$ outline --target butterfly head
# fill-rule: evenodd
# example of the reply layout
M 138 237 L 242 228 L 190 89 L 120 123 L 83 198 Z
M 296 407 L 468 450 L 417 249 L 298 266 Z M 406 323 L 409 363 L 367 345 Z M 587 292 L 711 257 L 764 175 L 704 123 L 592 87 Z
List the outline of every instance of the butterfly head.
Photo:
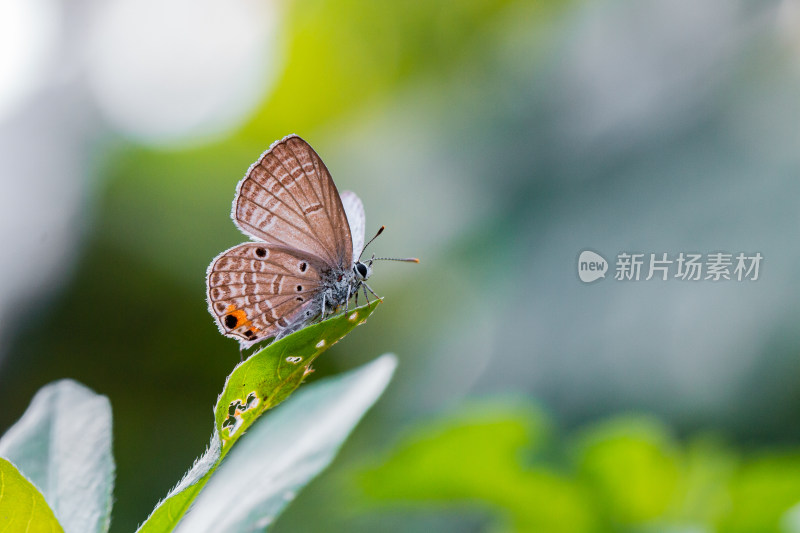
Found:
M 369 278 L 372 273 L 371 262 L 373 261 L 369 261 L 366 263 L 359 261 L 357 261 L 354 265 L 353 269 L 357 279 L 360 281 L 363 281 Z

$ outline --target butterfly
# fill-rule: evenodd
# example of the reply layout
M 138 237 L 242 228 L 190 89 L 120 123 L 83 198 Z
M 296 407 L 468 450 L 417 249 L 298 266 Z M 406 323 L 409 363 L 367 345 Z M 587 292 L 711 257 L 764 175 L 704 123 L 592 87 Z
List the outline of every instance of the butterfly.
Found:
M 269 338 L 281 338 L 316 320 L 336 312 L 361 290 L 368 300 L 367 290 L 377 297 L 365 282 L 371 275 L 373 261 L 380 260 L 419 262 L 415 259 L 373 258 L 361 262 L 365 237 L 365 214 L 362 202 L 353 192 L 345 191 L 340 195 L 326 166 L 309 144 L 296 135 L 289 135 L 271 145 L 249 169 L 237 186 L 231 216 L 236 226 L 254 240 L 230 248 L 214 258 L 207 270 L 207 295 L 208 307 L 222 334 L 239 340 L 242 349 Z M 384 230 L 382 226 L 367 246 Z

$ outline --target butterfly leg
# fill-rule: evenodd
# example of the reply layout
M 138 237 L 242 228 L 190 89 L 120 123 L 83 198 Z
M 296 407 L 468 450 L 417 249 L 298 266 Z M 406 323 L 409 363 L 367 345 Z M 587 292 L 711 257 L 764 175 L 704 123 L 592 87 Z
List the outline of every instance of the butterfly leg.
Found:
M 380 298 L 367 284 L 362 282 L 362 283 L 369 291 L 371 293 L 378 299 L 380 299 Z M 365 289 L 365 293 L 366 295 L 366 291 Z
M 325 310 L 326 304 L 325 297 L 325 293 L 323 292 L 322 298 L 321 315 L 321 319 L 319 320 L 324 320 L 325 318 Z
M 243 362 L 244 360 L 244 355 L 243 357 L 244 352 L 244 348 L 240 345 L 240 350 L 239 348 L 240 354 L 240 362 Z
M 365 297 L 367 302 L 367 306 L 369 306 L 370 303 L 369 298 L 366 287 L 366 284 L 362 282 L 362 286 Z
M 348 289 L 346 301 L 345 306 L 345 315 L 348 311 L 349 307 L 349 301 L 351 296 L 351 292 L 350 287 L 348 284 Z

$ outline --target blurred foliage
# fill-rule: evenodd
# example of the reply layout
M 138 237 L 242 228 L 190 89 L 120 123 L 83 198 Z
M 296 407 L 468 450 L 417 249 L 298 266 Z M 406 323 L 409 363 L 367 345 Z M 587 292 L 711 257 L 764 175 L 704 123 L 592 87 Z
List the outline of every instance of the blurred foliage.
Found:
M 281 75 L 247 124 L 231 138 L 198 149 L 162 150 L 121 143 L 103 146 L 84 246 L 69 285 L 39 308 L 14 314 L 15 336 L 0 374 L 0 429 L 12 423 L 41 384 L 69 376 L 110 397 L 115 412 L 114 449 L 118 462 L 114 531 L 131 531 L 201 452 L 208 432 L 209 407 L 239 356 L 235 343 L 219 335 L 203 301 L 205 268 L 218 252 L 244 240 L 228 217 L 236 181 L 269 143 L 292 131 L 315 138 L 358 140 L 380 136 L 386 144 L 431 136 L 439 142 L 423 154 L 404 144 L 397 147 L 393 185 L 385 174 L 362 179 L 393 201 L 392 187 L 407 187 L 405 160 L 419 160 L 426 189 L 408 195 L 422 197 L 457 184 L 474 191 L 493 209 L 473 215 L 451 238 L 434 243 L 438 256 L 426 259 L 412 285 L 399 287 L 374 319 L 319 361 L 312 381 L 386 350 L 398 351 L 402 362 L 386 400 L 355 434 L 329 473 L 306 489 L 276 524 L 275 531 L 597 531 L 800 532 L 790 509 L 800 501 L 800 461 L 797 450 L 751 451 L 705 434 L 678 440 L 669 428 L 726 425 L 706 410 L 669 423 L 645 417 L 621 417 L 562 437 L 542 413 L 527 405 L 466 405 L 454 416 L 423 424 L 353 483 L 352 471 L 363 467 L 363 458 L 445 398 L 455 404 L 476 390 L 475 375 L 495 376 L 486 387 L 549 392 L 549 407 L 580 421 L 628 405 L 625 398 L 601 402 L 567 373 L 541 376 L 542 352 L 573 366 L 582 364 L 566 346 L 539 341 L 536 370 L 508 363 L 529 353 L 513 348 L 515 334 L 529 339 L 548 324 L 525 323 L 532 293 L 529 252 L 565 238 L 558 228 L 589 238 L 574 212 L 605 204 L 626 212 L 670 212 L 669 224 L 689 197 L 725 197 L 729 183 L 702 181 L 716 171 L 728 178 L 727 156 L 748 150 L 722 142 L 731 129 L 729 99 L 756 100 L 760 95 L 712 85 L 708 98 L 686 107 L 701 125 L 672 129 L 644 116 L 655 133 L 632 129 L 631 138 L 603 135 L 595 147 L 562 141 L 553 115 L 565 112 L 546 100 L 541 63 L 561 63 L 563 56 L 542 54 L 541 38 L 571 3 L 551 0 L 375 3 L 364 0 L 291 0 L 283 3 Z M 780 427 L 766 437 L 796 438 L 796 338 L 777 332 L 772 345 L 753 349 L 762 360 L 746 373 L 761 401 L 746 395 L 725 412 L 743 426 L 737 437 L 750 438 L 771 419 Z M 651 106 L 672 116 L 668 103 L 685 97 L 672 85 L 625 69 L 629 57 L 598 64 L 562 104 L 580 116 L 584 99 L 597 95 L 607 74 L 620 101 L 638 103 L 626 89 L 645 81 L 670 93 Z M 561 285 L 552 282 L 550 290 L 535 293 L 572 332 L 578 329 Z M 657 73 L 672 65 L 683 74 L 683 59 L 647 55 L 658 36 L 642 35 L 642 62 Z M 607 34 L 588 39 L 574 25 L 562 41 L 589 43 L 585 62 L 592 67 Z M 462 334 L 468 329 L 479 331 L 496 359 L 470 358 L 475 337 Z M 450 211 L 430 217 L 422 201 L 411 216 L 429 228 L 443 224 Z M 690 235 L 701 225 L 729 224 L 708 210 L 709 221 L 688 219 Z M 536 262 L 538 272 L 566 271 L 555 253 L 552 262 Z M 775 67 L 775 60 L 746 54 L 746 64 Z M 796 331 L 793 314 L 773 318 L 786 331 Z M 624 3 L 592 7 L 616 18 Z M 411 125 L 398 123 L 409 110 L 426 118 Z M 610 378 L 591 375 L 608 360 L 587 367 L 587 383 Z M 498 331 L 480 325 L 488 316 L 504 324 Z M 607 370 L 614 377 L 629 370 L 627 361 Z M 689 78 L 692 95 L 709 80 Z M 791 181 L 795 164 L 777 159 Z M 614 232 L 601 210 L 596 226 Z M 339 186 L 350 187 L 337 168 L 330 165 Z M 767 92 L 768 101 L 783 113 L 781 100 Z M 771 173 L 758 162 L 753 176 Z M 673 333 L 682 338 L 690 328 L 684 324 Z M 788 210 L 781 227 L 794 227 Z M 642 357 L 634 363 L 661 369 Z M 766 212 L 747 209 L 755 220 Z M 352 164 L 361 169 L 368 153 Z M 325 160 L 330 144 L 318 147 Z M 675 404 L 693 401 L 677 394 Z M 758 72 L 759 83 L 774 83 Z M 588 405 L 571 402 L 582 395 Z
M 494 41 L 496 32 L 503 30 L 496 21 L 504 20 L 512 6 L 522 8 L 522 15 L 532 24 L 542 25 L 567 2 L 547 0 L 520 2 L 513 0 L 472 0 L 442 3 L 423 0 L 395 3 L 377 3 L 360 0 L 333 1 L 329 0 L 291 1 L 287 18 L 287 65 L 283 76 L 271 98 L 245 132 L 251 134 L 263 131 L 264 125 L 292 130 L 303 131 L 377 99 L 416 77 L 431 74 L 442 80 L 457 75 L 464 67 L 483 59 L 489 51 L 484 43 Z
M 537 452 L 546 438 L 543 421 L 538 413 L 521 409 L 507 411 L 498 417 L 489 409 L 476 412 L 464 412 L 461 416 L 420 429 L 394 452 L 386 463 L 363 477 L 364 492 L 374 499 L 386 501 L 401 499 L 408 501 L 450 502 L 469 501 L 480 503 L 509 516 L 504 528 L 513 530 L 572 531 L 589 529 L 593 519 L 584 504 L 586 499 L 582 489 L 572 484 L 562 475 L 544 466 L 522 469 L 522 451 Z
M 679 442 L 664 424 L 652 418 L 628 416 L 615 418 L 562 438 L 553 438 L 542 413 L 530 407 L 493 405 L 469 406 L 444 419 L 427 423 L 413 430 L 382 459 L 374 459 L 371 466 L 363 467 L 350 491 L 360 493 L 362 514 L 399 507 L 409 515 L 421 509 L 488 509 L 494 517 L 490 531 L 650 531 L 785 532 L 786 516 L 800 501 L 800 450 L 780 451 L 736 452 L 718 438 L 703 434 Z

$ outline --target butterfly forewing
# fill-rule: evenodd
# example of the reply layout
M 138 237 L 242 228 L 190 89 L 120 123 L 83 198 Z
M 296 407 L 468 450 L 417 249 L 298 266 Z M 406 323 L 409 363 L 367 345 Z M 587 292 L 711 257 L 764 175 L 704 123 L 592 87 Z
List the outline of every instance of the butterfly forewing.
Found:
M 300 250 L 272 244 L 254 242 L 239 245 L 224 252 L 214 259 L 209 267 L 207 281 L 209 308 L 223 334 L 238 338 L 245 346 L 267 338 L 279 336 L 319 313 L 319 303 L 314 297 L 319 290 L 321 281 L 320 272 L 326 268 L 323 260 Z
M 233 206 L 233 217 L 240 229 L 258 239 L 307 252 L 321 258 L 331 266 L 350 266 L 353 256 L 351 235 L 344 209 L 336 187 L 325 165 L 311 147 L 299 137 L 291 135 L 273 144 L 249 170 L 244 179 L 239 184 Z

